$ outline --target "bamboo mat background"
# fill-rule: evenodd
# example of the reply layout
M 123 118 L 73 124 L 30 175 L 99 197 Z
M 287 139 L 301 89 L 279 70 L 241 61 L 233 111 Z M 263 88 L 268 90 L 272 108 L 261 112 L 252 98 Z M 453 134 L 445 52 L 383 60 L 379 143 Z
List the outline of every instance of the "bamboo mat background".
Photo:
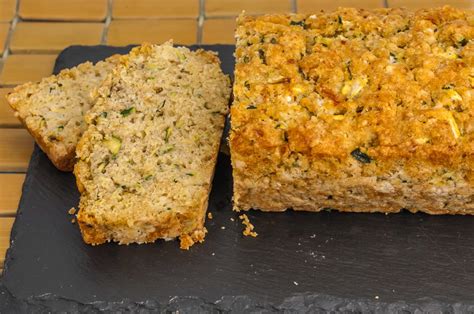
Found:
M 57 54 L 66 47 L 73 44 L 94 45 L 98 44 L 123 45 L 145 42 L 160 42 L 173 38 L 176 43 L 187 44 L 203 43 L 207 44 L 218 43 L 230 44 L 234 42 L 233 37 L 236 16 L 244 9 L 250 14 L 285 12 L 310 13 L 323 9 L 330 10 L 342 6 L 367 8 L 388 7 L 404 7 L 415 9 L 448 4 L 459 8 L 474 9 L 474 0 L 170 0 L 0 0 L 0 272 L 3 266 L 5 252 L 8 247 L 11 228 L 21 194 L 21 189 L 33 146 L 33 140 L 14 117 L 5 100 L 5 95 L 16 85 L 29 81 L 36 81 L 51 74 Z

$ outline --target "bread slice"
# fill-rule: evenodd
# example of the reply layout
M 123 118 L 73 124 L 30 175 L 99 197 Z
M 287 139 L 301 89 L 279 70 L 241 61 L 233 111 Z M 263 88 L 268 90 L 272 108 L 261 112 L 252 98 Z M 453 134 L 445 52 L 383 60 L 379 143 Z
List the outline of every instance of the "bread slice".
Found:
M 35 139 L 38 144 L 57 168 L 63 171 L 72 171 L 75 160 L 75 148 L 80 137 L 85 130 L 86 126 L 82 116 L 89 110 L 92 105 L 90 94 L 93 89 L 97 87 L 114 66 L 119 56 L 113 56 L 94 65 L 89 61 L 70 69 L 65 69 L 58 74 L 43 79 L 36 83 L 30 82 L 16 87 L 7 97 L 8 102 L 15 112 L 16 117 L 21 121 Z
M 89 127 L 78 144 L 77 153 L 78 160 L 74 170 L 81 196 L 77 219 L 85 242 L 94 245 L 115 240 L 121 244 L 152 242 L 159 238 L 168 239 L 180 237 L 181 247 L 186 249 L 197 241 L 203 241 L 206 231 L 204 224 L 209 193 L 230 95 L 230 80 L 221 71 L 218 57 L 214 53 L 201 50 L 194 52 L 182 47 L 173 47 L 171 43 L 160 45 L 145 44 L 133 49 L 129 55 L 122 57 L 118 66 L 98 90 L 95 106 L 85 117 Z
M 235 210 L 260 209 L 266 211 L 285 211 L 288 207 L 295 210 L 318 211 L 329 208 L 350 212 L 398 212 L 404 208 L 412 212 L 420 211 L 431 214 L 474 214 L 474 12 L 458 10 L 448 6 L 412 12 L 402 9 L 358 10 L 341 8 L 335 11 L 304 15 L 241 16 L 238 20 L 234 98 L 231 114 L 230 148 L 233 168 Z

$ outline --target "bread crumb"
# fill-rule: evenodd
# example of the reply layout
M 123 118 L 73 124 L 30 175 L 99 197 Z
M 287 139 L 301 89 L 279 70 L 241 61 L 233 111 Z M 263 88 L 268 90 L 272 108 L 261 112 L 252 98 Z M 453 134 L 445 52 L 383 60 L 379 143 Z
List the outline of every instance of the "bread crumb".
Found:
M 189 235 L 181 235 L 179 239 L 180 239 L 180 248 L 184 250 L 189 250 L 189 249 L 194 243 L 191 236 Z
M 74 215 L 76 212 L 76 211 L 75 207 L 71 207 L 68 212 L 70 215 Z
M 180 248 L 184 250 L 189 250 L 189 249 L 193 244 L 197 242 L 202 243 L 204 242 L 204 239 L 207 232 L 207 230 L 204 226 L 204 228 L 199 230 L 195 230 L 192 234 L 186 234 L 182 235 L 179 237 L 180 241 Z
M 253 225 L 246 214 L 243 214 L 238 217 L 242 220 L 242 224 L 245 225 L 245 230 L 244 228 L 243 235 L 245 236 L 249 236 L 256 237 L 259 235 L 254 231 L 254 227 Z
M 208 212 L 207 217 L 208 215 L 208 219 L 212 220 L 213 218 L 213 216 L 211 212 Z
M 75 224 L 76 220 L 74 217 L 71 221 L 72 224 Z
M 230 219 L 233 223 L 235 220 L 234 218 L 230 218 Z

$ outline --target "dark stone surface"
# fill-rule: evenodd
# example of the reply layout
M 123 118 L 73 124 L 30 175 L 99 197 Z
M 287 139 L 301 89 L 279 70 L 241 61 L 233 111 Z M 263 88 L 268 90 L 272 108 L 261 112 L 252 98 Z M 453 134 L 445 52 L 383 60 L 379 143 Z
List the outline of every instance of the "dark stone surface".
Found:
M 251 211 L 247 214 L 260 235 L 255 239 L 241 236 L 243 228 L 236 213 L 231 211 L 231 170 L 228 156 L 220 154 L 209 205 L 214 218 L 206 223 L 209 233 L 204 244 L 194 246 L 188 251 L 180 251 L 178 241 L 159 241 L 154 244 L 121 246 L 110 244 L 93 247 L 82 242 L 77 225 L 72 224 L 68 209 L 78 204 L 79 197 L 72 174 L 57 171 L 43 153 L 35 147 L 26 178 L 0 285 L 0 312 L 35 312 L 54 311 L 85 312 L 130 310 L 140 312 L 158 311 L 203 312 L 233 311 L 238 312 L 271 312 L 275 311 L 318 312 L 333 311 L 366 312 L 432 311 L 461 312 L 474 311 L 474 216 L 433 216 L 405 213 L 392 215 L 327 212 L 317 213 L 264 213 Z M 125 52 L 127 48 L 100 47 L 69 47 L 59 57 L 55 71 L 90 59 L 95 61 L 115 52 Z M 231 60 L 233 47 L 220 46 L 216 50 L 228 49 L 220 55 Z

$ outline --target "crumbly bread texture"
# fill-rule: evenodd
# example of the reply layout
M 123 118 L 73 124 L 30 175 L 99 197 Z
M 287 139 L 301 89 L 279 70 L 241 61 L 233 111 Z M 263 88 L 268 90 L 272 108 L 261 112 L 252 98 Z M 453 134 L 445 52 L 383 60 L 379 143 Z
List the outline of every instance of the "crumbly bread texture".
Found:
M 7 97 L 8 102 L 15 112 L 15 116 L 22 122 L 41 148 L 45 152 L 56 167 L 63 171 L 72 171 L 74 166 L 76 145 L 86 128 L 83 116 L 92 107 L 91 91 L 101 83 L 117 62 L 119 56 L 113 56 L 94 65 L 90 62 L 86 62 L 70 69 L 62 70 L 59 74 L 44 78 L 38 83 L 29 82 L 15 88 Z
M 193 52 L 183 47 L 173 47 L 171 43 L 160 45 L 145 44 L 132 50 L 130 54 L 121 58 L 120 64 L 97 91 L 95 107 L 85 116 L 88 127 L 78 145 L 77 151 L 78 161 L 74 170 L 81 195 L 78 219 L 84 242 L 95 245 L 115 240 L 121 244 L 152 242 L 159 238 L 168 239 L 180 237 L 182 248 L 186 249 L 197 241 L 202 242 L 206 232 L 204 225 L 209 194 L 230 95 L 230 79 L 221 72 L 219 60 L 215 53 L 202 50 Z
M 266 211 L 283 211 L 287 209 L 314 211 L 330 208 L 352 212 L 399 212 L 402 208 L 434 214 L 474 214 L 474 12 L 445 7 L 412 12 L 398 9 L 365 10 L 339 9 L 330 13 L 321 12 L 313 15 L 270 15 L 258 17 L 242 16 L 238 18 L 234 102 L 231 111 L 231 132 L 230 139 L 234 184 L 234 206 L 236 210 L 260 209 Z

